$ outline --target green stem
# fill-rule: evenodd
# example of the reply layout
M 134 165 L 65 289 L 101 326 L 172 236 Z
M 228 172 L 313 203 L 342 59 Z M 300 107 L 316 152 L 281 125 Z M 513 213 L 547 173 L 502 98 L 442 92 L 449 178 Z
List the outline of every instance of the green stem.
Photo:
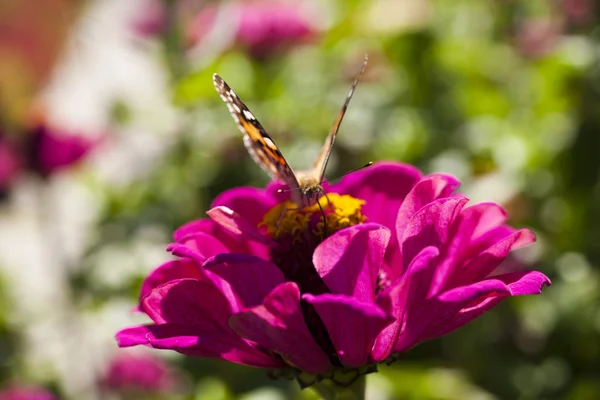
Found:
M 344 387 L 339 386 L 330 380 L 325 380 L 317 383 L 311 386 L 324 400 L 365 400 L 366 380 L 365 375 L 362 375 L 353 382 L 350 386 Z

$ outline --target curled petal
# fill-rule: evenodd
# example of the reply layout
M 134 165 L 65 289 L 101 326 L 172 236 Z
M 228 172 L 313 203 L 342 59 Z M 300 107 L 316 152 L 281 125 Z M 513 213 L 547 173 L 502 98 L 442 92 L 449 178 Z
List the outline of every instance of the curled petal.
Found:
M 312 374 L 324 373 L 331 369 L 331 365 L 326 355 L 317 344 L 310 333 L 305 323 L 300 305 L 300 291 L 295 283 L 289 282 L 281 285 L 274 289 L 265 300 L 263 304 L 232 316 L 229 322 L 230 327 L 239 335 L 281 355 L 286 362 L 297 367 L 302 370 Z
M 261 222 L 264 215 L 278 203 L 277 199 L 271 194 L 264 190 L 252 187 L 241 187 L 228 190 L 220 194 L 212 203 L 211 208 L 224 207 L 231 210 L 235 210 L 238 215 L 250 225 L 256 227 Z
M 363 302 L 349 296 L 325 294 L 317 296 L 306 294 L 302 298 L 313 305 L 325 325 L 341 361 L 344 366 L 357 367 L 365 364 L 370 361 L 369 356 L 375 340 L 381 331 L 394 320 L 393 316 L 388 314 L 375 304 Z
M 179 243 L 183 246 L 191 250 L 199 255 L 198 260 L 205 260 L 215 255 L 223 253 L 229 253 L 230 251 L 226 246 L 213 235 L 203 232 L 194 232 L 183 237 Z M 178 254 L 179 249 L 175 246 L 171 245 L 173 249 L 173 254 L 182 257 L 186 257 L 188 254 Z
M 374 299 L 374 295 L 378 273 L 383 261 L 386 248 L 390 238 L 390 231 L 386 228 L 376 224 L 369 224 L 356 225 L 342 230 L 329 237 L 318 246 L 313 255 L 313 262 L 317 271 L 333 294 L 342 294 L 366 301 Z
M 402 204 L 397 215 L 395 222 L 396 231 L 398 238 L 402 238 L 407 225 L 410 220 L 421 208 L 437 199 L 442 198 L 449 197 L 452 193 L 460 184 L 458 180 L 452 176 L 441 174 L 434 174 L 425 177 L 417 183 L 408 194 Z
M 277 243 L 266 237 L 258 230 L 257 225 L 253 225 L 236 212 L 224 206 L 220 206 L 211 209 L 206 213 L 210 218 L 222 227 L 237 235 L 242 235 L 248 239 L 253 240 L 266 245 L 277 246 Z
M 152 325 L 143 325 L 139 326 L 130 328 L 126 328 L 118 332 L 116 336 L 117 343 L 119 347 L 130 347 L 138 345 L 144 345 L 148 346 L 150 345 L 147 338 L 147 335 Z

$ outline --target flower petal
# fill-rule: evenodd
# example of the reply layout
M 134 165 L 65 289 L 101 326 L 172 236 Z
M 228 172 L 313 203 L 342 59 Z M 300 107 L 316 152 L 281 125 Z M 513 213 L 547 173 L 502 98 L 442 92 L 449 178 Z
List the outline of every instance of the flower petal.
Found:
M 460 184 L 458 180 L 451 176 L 443 174 L 433 174 L 425 177 L 415 184 L 402 203 L 393 226 L 395 226 L 398 237 L 402 238 L 407 224 L 410 220 L 421 208 L 437 199 L 442 198 L 449 197 L 452 193 Z
M 325 325 L 343 365 L 349 367 L 357 367 L 367 363 L 375 340 L 381 331 L 394 320 L 393 316 L 388 314 L 375 304 L 363 302 L 347 296 L 326 294 L 315 296 L 306 293 L 302 298 L 313 305 Z
M 148 295 L 152 290 L 161 285 L 170 281 L 188 278 L 200 280 L 202 279 L 202 272 L 196 263 L 188 260 L 173 260 L 165 263 L 158 267 L 145 278 L 140 291 L 140 301 Z
M 452 226 L 450 234 L 451 238 L 445 246 L 444 258 L 436 271 L 430 293 L 433 297 L 447 288 L 462 285 L 473 282 L 464 280 L 463 265 L 478 256 L 488 247 L 512 234 L 514 230 L 507 226 L 502 226 L 506 219 L 506 212 L 498 205 L 494 203 L 481 203 L 463 209 Z
M 323 241 L 316 249 L 313 255 L 313 262 L 318 273 L 333 294 L 342 294 L 362 300 L 373 301 L 378 273 L 382 264 L 386 248 L 390 238 L 390 231 L 386 228 L 377 224 L 367 223 L 369 224 L 356 225 L 337 232 Z
M 278 244 L 262 234 L 257 227 L 258 224 L 254 225 L 249 221 L 246 220 L 240 215 L 231 209 L 223 206 L 219 206 L 207 211 L 207 215 L 214 221 L 222 227 L 236 235 L 242 235 L 247 239 L 255 241 L 266 245 L 275 246 Z
M 535 241 L 535 235 L 528 229 L 524 228 L 513 233 L 491 246 L 480 254 L 471 262 L 462 268 L 460 275 L 460 280 L 456 278 L 452 280 L 453 286 L 468 284 L 483 279 L 493 273 L 503 260 L 505 260 L 510 251 L 529 245 Z
M 229 253 L 230 251 L 226 246 L 213 235 L 203 232 L 193 232 L 195 233 L 190 233 L 181 238 L 179 242 L 179 247 L 176 243 L 169 246 L 168 251 L 172 251 L 174 255 L 182 257 L 190 257 L 190 253 L 184 249 L 188 249 L 197 254 L 199 256 L 194 256 L 200 263 L 215 255 L 223 253 Z
M 502 275 L 495 276 L 493 279 L 500 280 L 507 284 L 510 290 L 511 296 L 516 296 L 536 294 L 540 294 L 543 287 L 552 285 L 550 279 L 542 273 L 537 271 L 521 271 L 519 272 L 514 272 Z
M 189 279 L 171 281 L 156 288 L 143 299 L 142 306 L 144 312 L 157 324 L 169 322 L 192 325 L 198 325 L 202 321 L 209 320 L 226 328 L 228 317 L 240 306 L 236 304 L 231 304 L 229 299 L 212 283 Z
M 387 247 L 385 259 L 387 265 L 398 264 L 399 254 L 398 240 L 394 229 L 398 212 L 407 194 L 422 176 L 421 172 L 411 165 L 394 162 L 378 162 L 371 166 L 344 176 L 339 184 L 332 186 L 331 191 L 342 194 L 347 194 L 366 201 L 362 208 L 363 214 L 367 216 L 369 222 L 377 223 L 391 229 L 391 239 Z
M 421 250 L 414 258 L 402 277 L 397 278 L 395 282 L 379 294 L 377 298 L 377 303 L 384 310 L 395 317 L 395 321 L 383 330 L 376 340 L 372 353 L 374 361 L 379 362 L 387 358 L 392 351 L 401 333 L 401 341 L 410 341 L 412 332 L 420 330 L 418 325 L 425 319 L 416 314 L 411 312 L 411 306 L 423 302 L 426 298 L 429 287 L 429 279 L 437 265 L 436 259 L 440 251 L 432 245 Z
M 394 226 L 399 209 L 406 195 L 421 177 L 420 171 L 411 165 L 393 162 L 377 162 L 370 167 L 345 175 L 339 184 L 332 186 L 331 191 L 336 193 L 347 194 L 366 201 L 362 212 L 368 217 L 369 221 L 381 224 L 390 228 Z
M 246 307 L 252 307 L 261 304 L 265 298 L 275 287 L 284 282 L 284 277 L 282 272 L 276 265 L 271 262 L 251 255 L 235 254 L 220 254 L 208 260 L 204 263 L 203 267 L 213 272 L 222 278 L 230 284 L 234 291 L 242 300 Z
M 312 337 L 305 323 L 300 305 L 300 293 L 296 283 L 288 282 L 277 287 L 268 295 L 263 304 L 232 316 L 229 321 L 230 327 L 239 335 L 279 354 L 289 363 L 308 373 L 317 374 L 326 372 L 331 369 L 331 365 L 327 357 Z
M 440 199 L 434 201 L 421 208 L 410 220 L 403 231 L 400 242 L 403 260 L 402 265 L 409 265 L 413 258 L 424 248 L 428 246 L 434 246 L 441 249 L 447 241 L 452 224 L 460 211 L 469 200 L 463 197 L 453 197 Z
M 146 336 L 148 341 L 154 348 L 175 350 L 187 355 L 197 357 L 207 357 L 224 360 L 250 366 L 268 368 L 278 368 L 286 366 L 283 362 L 257 349 L 229 329 L 222 331 L 210 325 L 186 325 L 169 323 L 152 326 Z
M 427 330 L 422 340 L 426 340 L 444 335 L 462 326 L 480 316 L 495 306 L 508 296 L 515 296 L 541 293 L 542 288 L 551 284 L 550 280 L 542 273 L 535 271 L 523 271 L 503 275 L 465 287 L 446 292 L 440 299 L 439 308 L 434 322 Z
M 234 211 L 245 221 L 250 225 L 256 227 L 262 220 L 265 214 L 278 203 L 277 199 L 265 190 L 252 187 L 240 187 L 225 191 L 215 198 L 211 205 L 211 208 L 224 207 Z
M 252 254 L 264 258 L 268 258 L 270 251 L 268 246 L 264 244 L 249 240 L 241 234 L 236 234 L 221 226 L 211 219 L 200 219 L 184 225 L 175 232 L 174 237 L 177 242 L 186 245 L 190 245 L 189 241 L 192 241 L 195 234 L 200 232 L 205 233 L 215 238 L 227 248 L 229 252 L 243 254 Z M 192 245 L 192 252 L 196 247 Z M 189 258 L 194 254 L 191 252 Z
M 146 336 L 147 336 L 149 330 L 152 325 L 144 325 L 128 328 L 123 329 L 116 334 L 115 338 L 119 347 L 130 347 L 138 345 L 144 345 L 148 346 L 150 345 Z

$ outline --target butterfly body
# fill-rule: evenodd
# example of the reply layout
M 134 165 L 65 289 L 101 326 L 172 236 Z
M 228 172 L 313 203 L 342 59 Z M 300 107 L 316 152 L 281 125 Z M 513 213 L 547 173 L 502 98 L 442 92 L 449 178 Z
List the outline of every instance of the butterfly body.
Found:
M 239 129 L 244 135 L 244 145 L 256 163 L 262 167 L 271 178 L 279 180 L 288 186 L 291 200 L 300 208 L 304 208 L 313 205 L 324 192 L 322 185 L 326 168 L 339 127 L 359 79 L 366 65 L 367 58 L 365 57 L 362 67 L 351 88 L 344 104 L 338 116 L 312 169 L 303 171 L 294 172 L 277 146 L 254 115 L 223 79 L 215 73 L 213 77 L 214 85 L 221 98 L 226 104 Z

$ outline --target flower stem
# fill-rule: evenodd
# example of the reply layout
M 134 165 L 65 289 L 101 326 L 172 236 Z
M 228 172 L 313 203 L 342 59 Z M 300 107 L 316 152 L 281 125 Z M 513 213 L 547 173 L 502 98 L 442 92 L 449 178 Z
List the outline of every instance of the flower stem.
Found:
M 366 379 L 364 375 L 358 378 L 350 385 L 346 387 L 341 387 L 330 380 L 326 380 L 316 383 L 311 387 L 318 393 L 319 393 L 324 400 L 365 400 Z

